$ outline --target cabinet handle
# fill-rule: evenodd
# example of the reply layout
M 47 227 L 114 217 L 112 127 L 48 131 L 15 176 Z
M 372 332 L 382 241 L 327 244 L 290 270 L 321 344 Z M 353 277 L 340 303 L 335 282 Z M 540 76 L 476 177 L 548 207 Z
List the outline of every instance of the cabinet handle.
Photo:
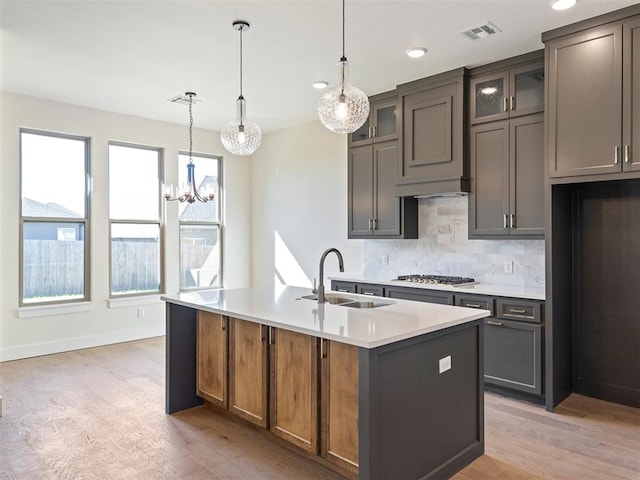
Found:
M 374 294 L 374 292 L 362 292 L 363 295 L 373 296 Z
M 624 159 L 625 163 L 630 163 L 630 145 L 624 145 Z
M 508 98 L 505 97 L 504 100 L 504 104 L 503 111 L 506 112 L 508 111 Z
M 370 218 L 368 221 L 368 230 L 373 230 L 372 226 L 373 224 L 373 220 Z
M 513 214 L 511 214 L 509 215 L 510 219 L 510 227 L 511 229 L 515 228 L 515 215 Z
M 619 162 L 619 146 L 615 146 L 614 149 L 614 164 L 616 164 L 616 166 Z
M 481 305 L 479 304 L 474 304 L 468 303 L 464 305 L 464 306 L 472 308 L 481 308 Z
M 327 340 L 325 339 L 321 339 L 321 358 L 327 358 L 326 345 Z
M 510 309 L 509 311 L 510 313 L 521 314 L 525 314 L 526 312 L 526 310 L 522 309 Z
M 510 105 L 510 110 L 514 111 L 515 100 L 513 96 L 510 96 L 510 101 L 509 99 Z
M 373 138 L 376 138 L 377 136 L 377 126 L 374 126 L 372 127 L 373 131 Z
M 503 228 L 506 229 L 508 228 L 507 222 L 508 220 L 507 216 L 509 215 L 505 214 L 503 216 Z
M 373 230 L 377 230 L 378 229 L 377 224 L 377 219 L 374 218 L 373 221 Z
M 274 343 L 273 327 L 268 327 L 268 331 L 269 343 L 271 345 L 275 344 Z
M 368 129 L 368 138 L 371 139 L 373 135 L 373 129 L 370 125 Z
M 503 324 L 504 323 L 492 320 L 488 320 L 487 323 L 487 324 L 497 326 L 502 326 Z

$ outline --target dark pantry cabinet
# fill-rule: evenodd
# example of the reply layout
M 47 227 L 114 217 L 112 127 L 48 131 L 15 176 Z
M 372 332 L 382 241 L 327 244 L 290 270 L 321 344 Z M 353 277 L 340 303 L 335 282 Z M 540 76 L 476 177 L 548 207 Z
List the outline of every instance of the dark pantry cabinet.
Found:
M 640 171 L 640 45 L 640 6 L 636 5 L 618 12 L 623 12 L 605 23 L 588 28 L 571 31 L 570 26 L 542 34 L 546 45 L 549 101 L 548 106 L 548 160 L 550 177 L 567 177 L 610 174 L 609 180 L 626 173 Z

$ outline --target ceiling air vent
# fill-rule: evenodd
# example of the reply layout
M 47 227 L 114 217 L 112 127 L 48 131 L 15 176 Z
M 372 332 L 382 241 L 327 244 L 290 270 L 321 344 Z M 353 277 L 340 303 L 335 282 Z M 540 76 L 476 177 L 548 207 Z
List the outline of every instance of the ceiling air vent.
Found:
M 189 105 L 190 99 L 188 96 L 184 95 L 178 95 L 167 100 L 172 103 L 182 104 L 185 105 Z M 196 98 L 192 98 L 193 105 L 201 102 L 202 101 Z
M 469 40 L 476 40 L 487 37 L 494 34 L 501 32 L 500 29 L 490 22 L 486 22 L 485 24 L 470 28 L 459 33 Z

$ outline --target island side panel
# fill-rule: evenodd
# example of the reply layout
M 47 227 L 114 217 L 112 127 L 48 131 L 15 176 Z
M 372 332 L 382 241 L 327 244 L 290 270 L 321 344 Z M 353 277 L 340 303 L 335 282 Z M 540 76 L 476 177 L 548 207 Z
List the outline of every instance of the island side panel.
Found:
M 359 478 L 373 480 L 391 478 L 406 479 L 448 478 L 484 453 L 484 405 L 482 391 L 482 326 L 478 320 L 463 325 L 370 350 L 360 348 L 360 463 Z M 439 374 L 440 359 L 451 356 L 451 368 Z
M 166 303 L 166 358 L 165 413 L 170 414 L 203 404 L 203 399 L 196 395 L 196 360 L 197 310 L 170 303 Z

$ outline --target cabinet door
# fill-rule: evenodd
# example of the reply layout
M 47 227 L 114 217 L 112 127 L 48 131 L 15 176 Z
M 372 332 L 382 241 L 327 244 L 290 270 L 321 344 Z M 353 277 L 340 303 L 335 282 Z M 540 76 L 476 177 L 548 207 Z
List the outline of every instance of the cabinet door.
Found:
M 470 155 L 471 177 L 471 189 L 469 202 L 469 236 L 503 236 L 509 233 L 507 216 L 509 211 L 509 121 L 501 121 L 471 127 Z
M 385 297 L 394 298 L 440 304 L 449 305 L 454 305 L 454 293 L 440 292 L 432 290 L 427 290 L 418 288 L 404 287 L 386 287 Z
M 553 40 L 547 46 L 547 73 L 549 77 L 548 121 L 548 148 L 549 176 L 556 177 L 610 173 L 620 172 L 620 146 L 622 135 L 622 47 L 622 25 L 597 29 Z
M 197 394 L 214 405 L 227 408 L 228 403 L 227 388 L 228 352 L 228 331 L 227 327 L 228 319 L 221 315 L 198 310 L 197 318 Z
M 408 94 L 403 97 L 403 151 L 400 167 L 399 183 L 409 183 L 430 182 L 455 178 L 459 178 L 463 170 L 463 122 L 462 95 L 463 81 L 461 77 L 452 83 L 432 88 L 422 92 Z
M 374 186 L 372 151 L 373 146 L 367 145 L 349 149 L 349 169 L 348 176 L 349 180 L 348 203 L 348 214 L 349 224 L 348 233 L 349 237 L 354 236 L 368 236 L 372 235 L 374 212 L 373 204 L 374 194 L 373 190 Z
M 318 453 L 319 436 L 318 423 L 319 366 L 318 361 L 318 341 L 316 337 L 271 327 L 269 331 L 270 335 L 270 357 L 271 361 L 270 376 L 270 430 L 277 436 L 309 452 Z
M 544 114 L 537 114 L 510 120 L 510 206 L 509 210 L 510 216 L 509 226 L 511 235 L 544 235 L 544 205 L 541 200 L 544 194 Z
M 536 113 L 544 111 L 544 61 L 534 63 L 510 70 L 509 116 L 512 118 L 518 116 Z
M 359 354 L 358 347 L 322 339 L 322 365 L 321 369 L 322 383 L 321 429 L 321 455 L 330 462 L 335 464 L 353 473 L 358 474 L 359 456 Z
M 229 410 L 238 416 L 248 421 L 263 427 L 267 427 L 267 404 L 268 366 L 266 332 L 266 327 L 260 324 L 233 318 L 230 322 L 229 371 Z
M 373 142 L 379 142 L 397 139 L 397 126 L 398 122 L 397 115 L 397 98 L 395 97 L 386 101 L 382 101 L 372 104 L 373 126 Z
M 331 289 L 335 291 L 349 293 L 356 293 L 357 289 L 357 284 L 352 282 L 347 282 L 332 280 L 331 285 Z
M 374 197 L 375 205 L 373 219 L 373 235 L 400 235 L 401 231 L 400 218 L 400 198 L 395 193 L 398 156 L 397 140 L 388 142 L 377 144 L 373 146 L 374 163 L 374 178 L 375 186 Z
M 625 74 L 623 87 L 624 93 L 623 113 L 624 135 L 623 142 L 624 155 L 623 171 L 640 171 L 640 50 L 640 17 L 635 18 L 624 24 L 623 38 L 624 42 L 623 50 L 624 58 L 623 70 Z
M 472 124 L 505 119 L 509 116 L 508 106 L 509 86 L 509 71 L 501 71 L 472 79 L 470 83 L 470 90 L 471 94 L 470 99 L 471 108 L 470 115 Z
M 361 127 L 349 135 L 349 147 L 353 147 L 358 146 L 371 144 L 373 139 L 372 138 L 372 117 L 371 112 L 369 116 Z
M 542 393 L 542 345 L 541 340 L 542 326 L 489 318 L 484 320 L 484 377 L 485 383 L 496 385 L 539 395 Z

